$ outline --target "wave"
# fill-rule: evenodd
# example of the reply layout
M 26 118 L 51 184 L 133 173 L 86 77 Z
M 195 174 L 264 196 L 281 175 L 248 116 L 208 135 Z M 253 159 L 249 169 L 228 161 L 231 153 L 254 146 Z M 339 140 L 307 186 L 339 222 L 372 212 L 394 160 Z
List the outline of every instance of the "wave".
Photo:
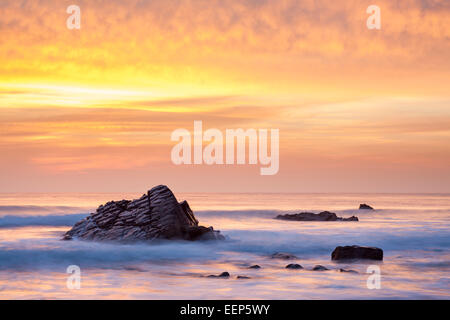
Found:
M 417 267 L 424 268 L 436 268 L 442 270 L 450 270 L 450 260 L 445 260 L 441 261 L 423 262 L 413 262 L 412 264 Z
M 20 213 L 16 215 L 0 215 L 0 228 L 35 226 L 71 226 L 88 215 L 90 213 L 79 213 L 83 210 L 77 207 L 66 207 L 62 206 L 52 207 L 28 206 L 0 206 L 0 212 L 3 211 L 9 212 L 16 211 Z M 339 216 L 346 217 L 353 215 L 359 216 L 360 218 L 369 217 L 378 217 L 387 220 L 400 218 L 404 219 L 410 216 L 424 215 L 424 221 L 433 217 L 440 217 L 450 221 L 449 210 L 432 210 L 426 211 L 422 210 L 400 209 L 363 210 L 331 210 Z M 201 210 L 194 213 L 201 220 L 205 218 L 223 218 L 232 219 L 238 221 L 242 219 L 253 218 L 272 219 L 281 214 L 286 214 L 302 212 L 311 212 L 318 213 L 322 210 Z M 74 211 L 77 213 L 66 213 L 66 211 Z M 39 214 L 42 212 L 49 212 L 49 214 Z M 21 213 L 25 211 L 34 213 Z
M 33 215 L 29 216 L 17 215 L 15 216 L 11 215 L 7 215 L 0 218 L 0 228 L 11 228 L 15 227 L 36 226 L 71 226 L 80 220 L 87 216 L 87 214 L 70 214 L 66 215 Z
M 25 205 L 0 205 L 0 216 L 11 213 L 28 215 L 31 214 L 43 214 L 47 213 L 52 214 L 58 214 L 56 213 L 62 214 L 75 213 L 86 212 L 90 211 L 89 208 L 72 206 L 47 206 Z
M 75 223 L 89 215 L 88 213 L 77 213 L 75 214 L 49 214 L 45 215 L 35 214 L 30 214 L 8 215 L 0 216 L 0 228 L 24 227 L 29 226 L 73 226 Z M 285 213 L 281 211 L 265 210 L 245 210 L 243 211 L 199 211 L 195 213 L 196 216 L 202 218 L 210 217 L 219 218 L 221 217 L 235 219 L 252 217 L 257 218 L 264 218 L 271 219 L 280 214 Z
M 89 215 L 88 213 L 83 213 L 65 214 L 61 213 L 59 214 L 49 214 L 45 215 L 37 214 L 30 214 L 8 215 L 0 216 L 0 228 L 24 227 L 29 226 L 73 226 L 75 223 Z M 221 210 L 223 211 L 215 210 L 211 210 L 207 211 L 198 211 L 194 214 L 201 220 L 203 218 L 226 218 L 240 220 L 238 219 L 251 218 L 257 218 L 272 219 L 281 214 L 291 213 L 294 211 L 268 210 Z M 18 207 L 18 211 L 22 211 L 23 209 L 29 207 Z M 15 208 L 12 206 L 8 208 Z
M 145 262 L 164 263 L 179 262 L 193 260 L 205 261 L 218 258 L 222 256 L 217 247 L 214 243 L 195 243 L 183 241 L 168 241 L 152 245 L 143 243 L 127 244 L 119 244 L 82 241 L 68 241 L 49 239 L 31 240 L 27 239 L 12 243 L 3 243 L 0 249 L 0 270 L 14 269 L 19 270 L 25 270 L 45 268 L 64 268 L 70 265 L 77 265 L 83 268 L 118 268 L 134 263 Z
M 426 251 L 431 252 L 437 249 L 441 250 L 441 255 L 450 254 L 450 237 L 448 233 L 444 233 L 436 230 L 424 230 L 421 234 L 415 230 L 406 230 L 402 231 L 398 229 L 390 230 L 384 230 L 364 228 L 364 229 L 335 230 L 325 229 L 320 230 L 314 229 L 295 231 L 278 230 L 268 231 L 257 230 L 253 231 L 247 230 L 222 230 L 231 239 L 239 239 L 229 244 L 230 250 L 237 251 L 261 254 L 270 254 L 277 251 L 283 251 L 293 253 L 305 257 L 317 255 L 325 255 L 329 256 L 335 247 L 349 245 L 372 246 L 382 248 L 386 255 L 395 255 L 406 250 L 411 252 Z
M 434 214 L 449 218 L 450 216 L 450 209 L 383 209 L 371 210 L 343 209 L 335 210 L 326 208 L 322 210 L 312 209 L 286 210 L 257 210 L 253 209 L 243 210 L 207 210 L 195 211 L 195 215 L 207 217 L 228 217 L 232 218 L 237 217 L 250 217 L 273 218 L 281 214 L 288 214 L 306 212 L 319 213 L 324 211 L 328 211 L 336 213 L 339 216 L 345 217 L 354 215 L 359 216 L 379 216 L 384 218 L 395 217 L 408 217 L 408 215 L 423 215 L 430 216 L 430 214 Z
M 199 217 L 222 217 L 231 218 L 246 217 L 269 218 L 274 218 L 279 214 L 283 214 L 292 211 L 272 210 L 257 210 L 251 209 L 253 210 L 205 210 L 195 211 L 194 214 Z
M 222 230 L 228 240 L 216 242 L 163 241 L 153 244 L 146 243 L 124 244 L 91 242 L 87 241 L 61 241 L 62 232 L 48 233 L 47 238 L 31 239 L 23 239 L 15 241 L 3 241 L 0 245 L 0 270 L 9 269 L 27 269 L 54 267 L 60 268 L 73 264 L 83 267 L 115 268 L 141 262 L 146 263 L 185 263 L 191 261 L 198 261 L 205 263 L 219 259 L 232 259 L 247 263 L 255 263 L 275 252 L 289 252 L 295 254 L 302 260 L 329 261 L 331 252 L 336 246 L 345 245 L 352 245 L 375 246 L 383 249 L 387 260 L 412 259 L 429 255 L 437 250 L 439 257 L 446 259 L 450 256 L 450 238 L 448 233 L 426 231 L 419 233 L 415 230 L 382 230 L 369 228 L 364 230 L 301 230 L 297 231 L 277 230 Z

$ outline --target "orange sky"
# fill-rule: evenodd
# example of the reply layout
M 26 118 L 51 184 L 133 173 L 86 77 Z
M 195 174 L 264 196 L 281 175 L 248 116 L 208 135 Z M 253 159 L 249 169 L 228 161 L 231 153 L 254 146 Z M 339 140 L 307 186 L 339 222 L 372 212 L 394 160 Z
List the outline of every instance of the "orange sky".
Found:
M 450 192 L 450 26 L 450 2 L 433 0 L 336 1 L 320 0 L 238 0 L 80 1 L 27 1 L 3 0 L 0 5 L 0 192 L 27 191 L 142 191 L 161 182 L 177 191 L 274 192 Z M 280 130 L 280 170 L 276 176 L 259 176 L 259 166 L 174 166 L 170 160 L 171 132 L 179 127 L 193 131 L 193 120 L 202 120 L 204 128 L 275 128 Z M 382 30 L 368 30 L 366 8 L 375 3 L 381 8 Z M 68 30 L 66 7 L 72 4 L 81 6 L 81 30 Z

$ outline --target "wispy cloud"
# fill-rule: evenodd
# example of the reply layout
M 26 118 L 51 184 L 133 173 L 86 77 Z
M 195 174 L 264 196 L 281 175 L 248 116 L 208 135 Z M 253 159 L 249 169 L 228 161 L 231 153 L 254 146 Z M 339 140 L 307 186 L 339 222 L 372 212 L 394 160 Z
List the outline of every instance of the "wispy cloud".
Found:
M 120 187 L 124 190 L 142 180 L 170 182 L 187 189 L 214 176 L 211 188 L 232 190 L 237 180 L 245 176 L 255 191 L 294 190 L 308 191 L 308 185 L 329 185 L 329 177 L 340 178 L 334 185 L 337 191 L 367 187 L 369 182 L 361 182 L 361 172 L 370 172 L 376 184 L 401 186 L 399 175 L 416 177 L 416 181 L 435 181 L 441 190 L 450 190 L 450 185 L 437 182 L 448 176 L 450 105 L 448 90 L 450 40 L 450 3 L 446 1 L 424 0 L 380 0 L 375 3 L 381 7 L 382 29 L 375 31 L 366 29 L 368 1 L 288 0 L 273 1 L 245 0 L 183 0 L 77 1 L 82 11 L 82 30 L 72 31 L 66 28 L 66 8 L 73 1 L 65 0 L 5 0 L 0 3 L 0 169 L 2 176 L 0 190 L 22 189 L 34 185 L 51 188 L 61 184 L 70 189 L 82 186 L 86 175 L 90 177 L 94 189 L 110 188 L 108 177 L 120 178 Z M 271 178 L 270 183 L 252 177 L 250 168 L 207 168 L 199 167 L 175 168 L 170 161 L 170 133 L 177 128 L 192 130 L 193 120 L 202 120 L 206 128 L 280 128 L 281 174 Z

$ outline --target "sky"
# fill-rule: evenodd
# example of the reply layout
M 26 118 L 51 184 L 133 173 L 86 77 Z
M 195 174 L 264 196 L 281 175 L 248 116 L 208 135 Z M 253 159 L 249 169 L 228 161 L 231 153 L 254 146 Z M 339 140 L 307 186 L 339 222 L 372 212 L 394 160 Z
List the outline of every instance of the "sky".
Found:
M 301 0 L 152 0 L 89 0 L 0 0 L 0 192 L 142 192 L 157 184 L 165 184 L 179 192 L 429 192 L 450 193 L 450 1 L 441 0 L 363 0 L 357 1 Z M 175 144 L 170 138 L 174 130 L 184 128 L 192 132 L 195 120 L 202 120 L 204 129 L 279 129 L 279 172 L 274 176 L 260 176 L 260 165 L 173 165 L 170 152 Z M 68 30 L 66 8 L 74 3 L 81 8 L 81 30 Z M 368 5 L 377 4 L 381 10 L 381 30 L 369 30 L 366 25 Z

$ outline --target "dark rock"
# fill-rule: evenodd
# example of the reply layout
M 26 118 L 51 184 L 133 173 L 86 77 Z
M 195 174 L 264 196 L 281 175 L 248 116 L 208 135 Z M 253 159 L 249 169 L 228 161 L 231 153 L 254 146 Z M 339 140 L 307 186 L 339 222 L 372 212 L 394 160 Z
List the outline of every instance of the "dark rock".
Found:
M 324 271 L 329 270 L 329 269 L 321 265 L 317 265 L 311 270 L 316 271 Z
M 347 218 L 338 217 L 335 213 L 325 211 L 317 214 L 309 212 L 304 212 L 296 214 L 291 214 L 279 215 L 275 218 L 281 220 L 298 221 L 358 221 L 358 218 L 354 216 Z
M 229 278 L 230 276 L 231 275 L 227 272 L 222 272 L 221 274 L 217 275 L 210 275 L 207 277 L 212 278 Z
M 383 250 L 379 248 L 373 247 L 362 247 L 354 245 L 355 246 L 339 246 L 334 249 L 331 256 L 332 260 L 360 259 L 383 260 Z
M 370 206 L 366 204 L 360 204 L 359 209 L 362 210 L 374 210 L 373 207 Z
M 72 240 L 73 239 L 70 235 L 66 234 L 65 233 L 62 239 L 63 240 Z
M 213 229 L 213 227 L 208 227 L 208 228 L 201 226 L 191 226 L 186 228 L 186 232 L 185 237 L 186 240 L 216 240 L 217 238 L 217 234 Z
M 301 265 L 297 264 L 289 264 L 284 268 L 289 269 L 303 269 L 303 267 Z
M 297 259 L 297 257 L 295 255 L 288 253 L 277 252 L 271 255 L 272 260 L 273 259 L 282 259 L 284 260 Z
M 350 273 L 358 273 L 358 272 L 354 270 L 350 270 L 344 269 L 340 268 L 342 269 L 339 269 L 339 272 Z
M 252 269 L 258 269 L 262 268 L 258 265 L 253 265 L 248 268 Z
M 237 276 L 237 279 L 252 279 L 250 277 L 246 276 L 239 276 L 241 275 Z
M 186 201 L 179 203 L 171 191 L 167 186 L 160 185 L 150 190 L 140 198 L 132 201 L 127 200 L 111 201 L 101 206 L 89 216 L 75 224 L 64 236 L 63 240 L 70 240 L 74 238 L 97 241 L 123 241 L 128 242 L 164 239 L 199 240 L 221 240 L 225 238 L 218 231 L 214 231 L 212 227 L 199 226 L 198 222 Z

